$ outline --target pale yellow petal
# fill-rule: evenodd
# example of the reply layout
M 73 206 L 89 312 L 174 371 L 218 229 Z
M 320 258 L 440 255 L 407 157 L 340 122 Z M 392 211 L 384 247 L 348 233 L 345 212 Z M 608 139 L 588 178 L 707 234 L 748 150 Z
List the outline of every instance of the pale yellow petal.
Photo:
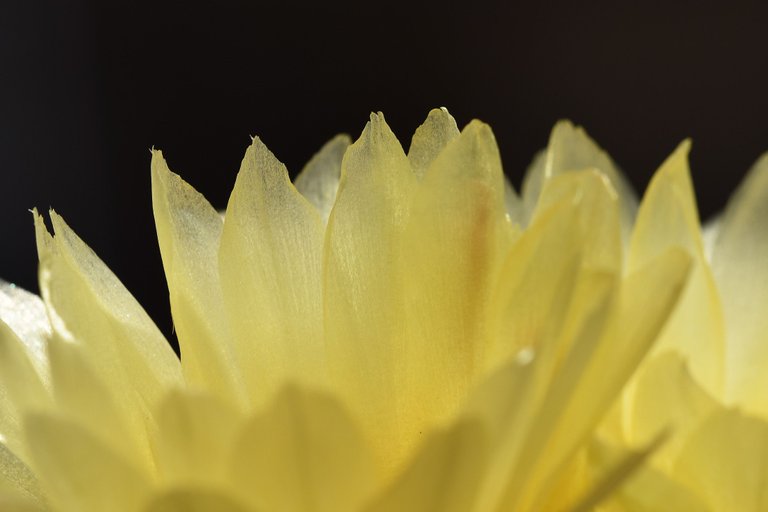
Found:
M 627 268 L 632 271 L 670 247 L 683 247 L 693 258 L 694 266 L 686 289 L 655 348 L 657 352 L 672 349 L 676 350 L 688 361 L 694 378 L 712 395 L 721 396 L 723 377 L 724 345 L 724 326 L 720 300 L 711 271 L 705 259 L 695 199 L 689 173 L 687 157 L 691 144 L 687 140 L 663 163 L 651 181 L 639 209 L 635 228 L 632 236 Z
M 341 133 L 329 141 L 312 157 L 295 179 L 295 187 L 307 200 L 317 208 L 324 222 L 327 222 L 336 197 L 340 179 L 342 159 L 351 141 L 350 136 Z
M 452 139 L 460 134 L 455 120 L 445 107 L 431 110 L 425 122 L 417 128 L 413 136 L 408 153 L 408 159 L 415 174 L 419 177 L 423 177 L 432 163 Z
M 668 438 L 654 455 L 653 459 L 668 469 L 693 429 L 715 409 L 716 403 L 692 378 L 684 360 L 677 353 L 669 352 L 656 357 L 644 365 L 626 398 L 628 410 L 625 417 L 625 428 L 628 441 L 633 444 L 639 444 L 647 442 L 666 430 L 669 434 Z
M 482 427 L 478 422 L 462 421 L 448 430 L 435 432 L 429 434 L 422 447 L 401 477 L 369 506 L 365 508 L 365 512 L 467 512 L 473 510 L 480 482 L 484 479 L 489 449 L 487 438 Z
M 43 410 L 50 406 L 50 396 L 47 390 L 29 358 L 29 354 L 24 344 L 4 322 L 0 320 L 0 434 L 8 447 L 15 455 L 28 462 L 28 455 L 23 437 L 22 428 L 23 416 L 30 411 Z
M 32 466 L 39 479 L 41 487 L 54 510 L 86 512 L 102 512 L 106 510 L 117 512 L 135 512 L 147 497 L 149 486 L 148 476 L 131 465 L 80 426 L 48 415 L 30 415 L 25 421 L 25 430 L 32 456 Z
M 768 212 L 768 153 L 757 162 L 730 201 L 721 219 L 712 253 L 712 267 L 721 297 L 725 317 L 727 338 L 725 354 L 725 399 L 730 403 L 737 404 L 768 419 L 768 317 L 763 312 L 763 306 L 768 304 Z
M 0 442 L 0 496 L 7 495 L 9 492 L 19 498 L 19 502 L 26 502 L 31 506 L 33 505 L 42 506 L 44 502 L 43 496 L 40 490 L 38 481 L 36 476 L 29 466 L 16 455 L 4 444 Z M 12 510 L 14 509 L 4 507 L 4 504 L 0 498 L 0 510 Z
M 88 351 L 85 346 L 63 341 L 55 334 L 48 343 L 51 372 L 51 384 L 53 399 L 53 409 L 62 417 L 77 423 L 91 434 L 96 436 L 122 457 L 144 471 L 151 470 L 153 464 L 147 437 L 146 417 L 148 416 L 146 405 L 132 399 L 135 389 L 128 387 L 118 387 L 110 385 L 88 357 Z
M 330 218 L 325 240 L 324 317 L 328 363 L 336 387 L 360 420 L 383 465 L 393 467 L 404 455 L 398 443 L 399 431 L 397 409 L 399 383 L 394 379 L 403 349 L 404 325 L 403 279 L 398 245 L 410 209 L 412 196 L 417 182 L 400 144 L 381 116 L 373 114 L 359 140 L 349 147 L 344 159 L 338 197 Z
M 48 367 L 46 349 L 46 339 L 52 333 L 43 301 L 38 296 L 10 283 L 0 281 L 0 320 L 6 323 L 24 344 L 31 361 L 43 381 L 47 381 Z
M 87 347 L 87 352 L 101 378 L 124 394 L 127 408 L 133 407 L 138 398 L 149 404 L 155 404 L 165 389 L 180 385 L 182 381 L 178 359 L 163 336 L 146 313 L 109 269 L 54 211 L 50 215 L 56 236 L 50 238 L 41 217 L 35 214 L 35 224 L 39 238 L 50 241 L 39 246 L 40 256 L 40 287 L 54 331 L 66 341 L 75 341 Z
M 358 510 L 361 504 L 370 497 L 374 482 L 373 468 L 361 436 L 345 412 L 332 397 L 295 388 L 286 388 L 277 397 L 272 405 L 248 422 L 233 451 L 231 479 L 248 498 L 252 506 L 259 510 L 278 510 L 282 512 L 351 512 Z
M 158 437 L 155 441 L 156 462 L 159 477 L 164 483 L 201 485 L 206 482 L 227 482 L 229 457 L 237 433 L 242 424 L 243 419 L 238 412 L 226 403 L 211 395 L 172 392 L 165 399 L 156 415 Z
M 651 464 L 645 463 L 633 469 L 632 473 L 626 477 L 626 482 L 616 486 L 607 498 L 600 512 L 706 512 L 710 510 L 695 493 L 672 478 L 653 468 Z M 625 449 L 597 441 L 593 441 L 588 448 L 590 463 L 597 468 L 614 466 L 627 456 Z M 665 441 L 658 446 L 657 450 L 664 446 Z
M 227 210 L 219 255 L 219 265 L 223 295 L 235 342 L 235 352 L 253 404 L 262 404 L 285 382 L 299 382 L 315 385 L 327 382 L 323 334 L 322 267 L 324 228 L 318 211 L 292 186 L 285 168 L 259 139 L 255 138 L 246 152 Z
M 734 410 L 723 409 L 710 416 L 689 438 L 680 455 L 675 468 L 675 474 L 694 491 L 703 497 L 713 511 L 763 512 L 768 509 L 768 447 L 768 422 L 744 415 Z
M 408 342 L 403 348 L 403 361 L 395 376 L 407 393 L 405 408 L 415 412 L 407 418 L 413 429 L 423 430 L 427 419 L 447 418 L 464 398 L 476 375 L 483 371 L 486 344 L 485 315 L 504 255 L 508 252 L 512 237 L 510 224 L 506 221 L 502 170 L 496 143 L 489 126 L 474 120 L 445 147 L 424 176 L 414 200 L 413 207 L 402 241 L 402 262 Z
M 637 199 L 629 184 L 608 155 L 588 136 L 583 128 L 565 120 L 557 123 L 553 129 L 543 159 L 537 158 L 529 173 L 524 186 L 524 199 L 525 207 L 529 214 L 534 211 L 537 200 L 547 181 L 565 172 L 595 169 L 607 178 L 619 197 L 622 240 L 628 240 L 637 207 Z
M 142 508 L 142 512 L 256 512 L 236 501 L 227 493 L 223 491 L 202 489 L 198 487 L 181 487 L 166 492 L 153 498 L 147 506 Z
M 246 400 L 239 392 L 239 375 L 232 351 L 231 333 L 223 300 L 219 275 L 218 252 L 223 223 L 221 216 L 202 196 L 178 176 L 170 171 L 160 151 L 154 151 L 152 157 L 152 188 L 154 213 L 159 243 L 169 289 L 175 329 L 179 339 L 184 375 L 190 383 L 234 400 Z

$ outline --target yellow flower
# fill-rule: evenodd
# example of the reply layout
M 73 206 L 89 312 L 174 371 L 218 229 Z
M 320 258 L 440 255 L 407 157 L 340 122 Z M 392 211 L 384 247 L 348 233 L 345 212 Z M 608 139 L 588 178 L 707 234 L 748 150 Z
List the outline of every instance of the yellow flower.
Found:
M 42 299 L 50 324 L 29 335 L 11 307 L 0 323 L 0 432 L 3 438 L 0 460 L 6 509 L 72 512 L 249 511 L 418 512 L 589 510 L 609 496 L 661 441 L 656 433 L 641 441 L 611 443 L 602 459 L 595 430 L 660 333 L 697 261 L 673 243 L 675 211 L 648 218 L 644 204 L 626 257 L 637 202 L 608 158 L 582 131 L 565 122 L 557 124 L 547 149 L 536 159 L 519 197 L 505 180 L 491 128 L 474 120 L 460 132 L 446 110 L 434 110 L 415 134 L 407 155 L 380 115 L 374 115 L 355 144 L 341 136 L 326 144 L 291 185 L 284 167 L 257 138 L 247 150 L 224 219 L 199 193 L 169 170 L 160 151 L 152 156 L 153 205 L 182 362 L 121 283 L 53 211 L 54 237 L 35 213 Z

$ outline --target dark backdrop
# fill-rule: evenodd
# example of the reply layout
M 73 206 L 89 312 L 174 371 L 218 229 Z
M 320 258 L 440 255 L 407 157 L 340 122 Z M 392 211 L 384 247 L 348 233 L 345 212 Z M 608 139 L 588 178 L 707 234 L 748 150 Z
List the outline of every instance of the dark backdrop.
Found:
M 716 213 L 754 160 L 768 147 L 767 11 L 762 2 L 718 4 L 703 2 L 495 2 L 487 3 L 351 2 L 100 2 L 44 0 L 40 2 L 4 2 L 0 16 L 0 277 L 36 290 L 34 238 L 29 208 L 54 206 L 110 266 L 168 334 L 171 326 L 150 204 L 148 148 L 162 148 L 171 165 L 218 207 L 224 206 L 250 134 L 258 134 L 294 173 L 326 139 L 340 131 L 358 135 L 371 110 L 382 110 L 404 144 L 431 107 L 447 106 L 462 125 L 477 116 L 493 125 L 507 172 L 517 186 L 534 152 L 545 145 L 552 123 L 564 116 L 584 125 L 629 175 L 636 188 L 642 191 L 656 167 L 683 137 L 693 137 L 692 168 L 702 215 Z

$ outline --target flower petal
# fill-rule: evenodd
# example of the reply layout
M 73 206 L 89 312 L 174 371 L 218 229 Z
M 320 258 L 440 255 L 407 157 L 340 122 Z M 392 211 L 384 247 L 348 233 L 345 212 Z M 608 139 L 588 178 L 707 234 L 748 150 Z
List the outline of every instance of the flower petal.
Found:
M 51 333 L 51 329 L 43 302 L 40 297 L 13 284 L 0 281 L 0 320 L 6 323 L 24 344 L 30 357 L 30 360 L 43 380 L 47 380 L 48 368 L 46 349 L 46 341 Z
M 394 378 L 403 348 L 404 328 L 403 276 L 400 271 L 399 244 L 408 215 L 417 181 L 401 146 L 381 115 L 373 114 L 359 140 L 349 147 L 343 162 L 341 183 L 336 203 L 330 217 L 325 242 L 324 319 L 329 369 L 337 390 L 360 420 L 383 465 L 394 467 L 405 455 L 399 448 L 398 400 L 399 384 Z
M 637 206 L 637 199 L 631 187 L 610 158 L 586 133 L 583 128 L 565 120 L 557 123 L 551 133 L 548 146 L 543 156 L 537 156 L 524 181 L 523 190 L 524 208 L 530 217 L 533 213 L 539 196 L 547 181 L 564 172 L 596 169 L 607 178 L 618 195 L 620 200 L 622 239 L 628 241 Z
M 703 497 L 712 510 L 737 510 L 741 512 L 761 512 L 768 509 L 768 465 L 768 425 L 765 421 L 743 415 L 737 411 L 722 409 L 712 415 L 690 436 L 679 457 L 674 471 L 684 483 Z
M 218 252 L 223 223 L 222 217 L 202 196 L 178 176 L 170 171 L 160 151 L 152 151 L 152 188 L 154 213 L 161 253 L 170 295 L 171 308 L 181 351 L 184 375 L 190 383 L 231 399 L 245 401 L 240 392 L 238 368 L 235 363 L 227 314 L 224 306 L 219 275 Z
M 157 426 L 156 453 L 157 470 L 161 481 L 175 485 L 201 485 L 207 482 L 226 482 L 230 453 L 237 433 L 242 425 L 243 419 L 234 408 L 212 395 L 172 392 L 166 396 L 156 415 Z
M 432 163 L 452 139 L 460 134 L 454 118 L 449 114 L 447 108 L 431 109 L 425 122 L 417 128 L 413 136 L 408 153 L 408 159 L 414 172 L 419 178 L 423 177 Z
M 395 376 L 403 388 L 407 418 L 412 427 L 411 436 L 427 428 L 424 421 L 445 419 L 464 399 L 470 386 L 483 368 L 486 344 L 485 317 L 500 265 L 511 244 L 512 230 L 505 216 L 503 176 L 496 143 L 489 126 L 474 120 L 445 147 L 426 173 L 415 196 L 412 210 L 402 240 L 403 287 L 406 305 L 404 312 L 408 341 L 403 348 L 403 361 Z
M 255 138 L 246 152 L 227 210 L 219 255 L 219 266 L 224 299 L 235 341 L 235 352 L 252 400 L 257 404 L 263 404 L 282 385 L 289 381 L 315 385 L 327 383 L 323 334 L 322 267 L 324 229 L 320 216 L 308 201 L 295 190 L 285 168 L 259 139 Z
M 248 496 L 253 507 L 259 510 L 278 510 L 284 512 L 354 512 L 370 496 L 374 482 L 373 468 L 361 436 L 349 418 L 334 399 L 324 395 L 295 388 L 285 388 L 268 408 L 248 422 L 233 452 L 231 480 Z
M 429 511 L 452 512 L 464 512 L 473 510 L 480 483 L 485 475 L 489 447 L 484 430 L 478 422 L 462 421 L 446 431 L 440 431 L 431 433 L 418 453 L 400 478 L 370 506 L 365 508 L 365 512 L 418 512 Z
M 668 439 L 653 456 L 654 460 L 668 469 L 691 431 L 715 409 L 716 403 L 692 378 L 684 361 L 677 353 L 669 352 L 656 357 L 644 365 L 625 400 L 630 404 L 625 419 L 628 441 L 632 444 L 646 443 L 665 431 L 669 431 Z
M 732 197 L 719 223 L 719 228 L 712 252 L 712 268 L 722 300 L 727 336 L 725 359 L 725 399 L 729 402 L 742 406 L 747 410 L 768 417 L 768 332 L 768 317 L 755 311 L 756 305 L 768 304 L 768 232 L 765 225 L 768 220 L 768 153 L 754 165 L 738 191 Z
M 341 133 L 329 141 L 312 157 L 295 179 L 295 187 L 306 199 L 316 207 L 326 224 L 335 201 L 339 183 L 343 156 L 351 143 L 350 136 Z
M 36 475 L 28 466 L 4 444 L 0 442 L 0 494 L 4 495 L 0 499 L 0 510 L 15 510 L 1 501 L 3 497 L 10 492 L 16 494 L 20 501 L 26 501 L 31 508 L 34 505 L 42 506 L 44 502 L 44 498 L 40 490 Z
M 143 508 L 143 512 L 250 512 L 250 509 L 232 499 L 227 492 L 203 489 L 196 487 L 181 487 L 167 491 L 153 499 L 147 506 Z
M 694 266 L 685 291 L 656 346 L 655 351 L 676 350 L 689 361 L 691 371 L 695 379 L 712 395 L 721 396 L 723 377 L 724 343 L 724 326 L 720 300 L 711 271 L 705 259 L 696 205 L 687 162 L 690 143 L 685 140 L 662 165 L 653 177 L 641 204 L 631 241 L 627 267 L 632 271 L 670 247 L 684 247 L 693 258 Z
M 36 414 L 26 417 L 25 430 L 32 455 L 32 466 L 48 501 L 58 510 L 76 510 L 80 512 L 100 512 L 107 510 L 118 512 L 135 512 L 148 495 L 149 483 L 145 474 L 132 466 L 94 436 L 78 425 L 49 415 Z
M 147 404 L 156 404 L 165 389 L 181 384 L 181 374 L 178 360 L 163 336 L 146 313 L 114 275 L 83 241 L 78 238 L 59 215 L 51 210 L 50 215 L 56 236 L 50 237 L 41 217 L 35 211 L 35 225 L 39 242 L 38 247 L 40 258 L 40 287 L 54 331 L 66 341 L 76 341 L 88 347 L 87 354 L 92 358 L 93 366 L 105 383 L 124 394 L 126 409 L 141 408 L 135 401 L 140 398 Z

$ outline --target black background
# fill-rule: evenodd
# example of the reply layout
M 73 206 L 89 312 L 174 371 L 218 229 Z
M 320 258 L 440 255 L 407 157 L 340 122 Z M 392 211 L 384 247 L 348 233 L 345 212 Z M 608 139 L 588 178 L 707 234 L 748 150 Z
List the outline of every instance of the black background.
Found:
M 0 23 L 0 277 L 36 291 L 36 265 L 30 207 L 54 207 L 118 275 L 168 334 L 172 327 L 150 205 L 149 147 L 162 148 L 171 167 L 207 196 L 216 207 L 223 208 L 250 135 L 259 135 L 294 174 L 327 138 L 341 131 L 358 136 L 371 110 L 382 110 L 405 146 L 431 107 L 446 105 L 461 125 L 476 117 L 493 125 L 506 170 L 517 186 L 534 152 L 545 145 L 552 123 L 564 117 L 583 125 L 629 175 L 637 190 L 643 190 L 653 171 L 684 137 L 693 137 L 692 167 L 702 216 L 717 213 L 750 165 L 768 146 L 768 11 L 762 3 L 544 2 L 311 2 L 56 2 L 3 2 Z

